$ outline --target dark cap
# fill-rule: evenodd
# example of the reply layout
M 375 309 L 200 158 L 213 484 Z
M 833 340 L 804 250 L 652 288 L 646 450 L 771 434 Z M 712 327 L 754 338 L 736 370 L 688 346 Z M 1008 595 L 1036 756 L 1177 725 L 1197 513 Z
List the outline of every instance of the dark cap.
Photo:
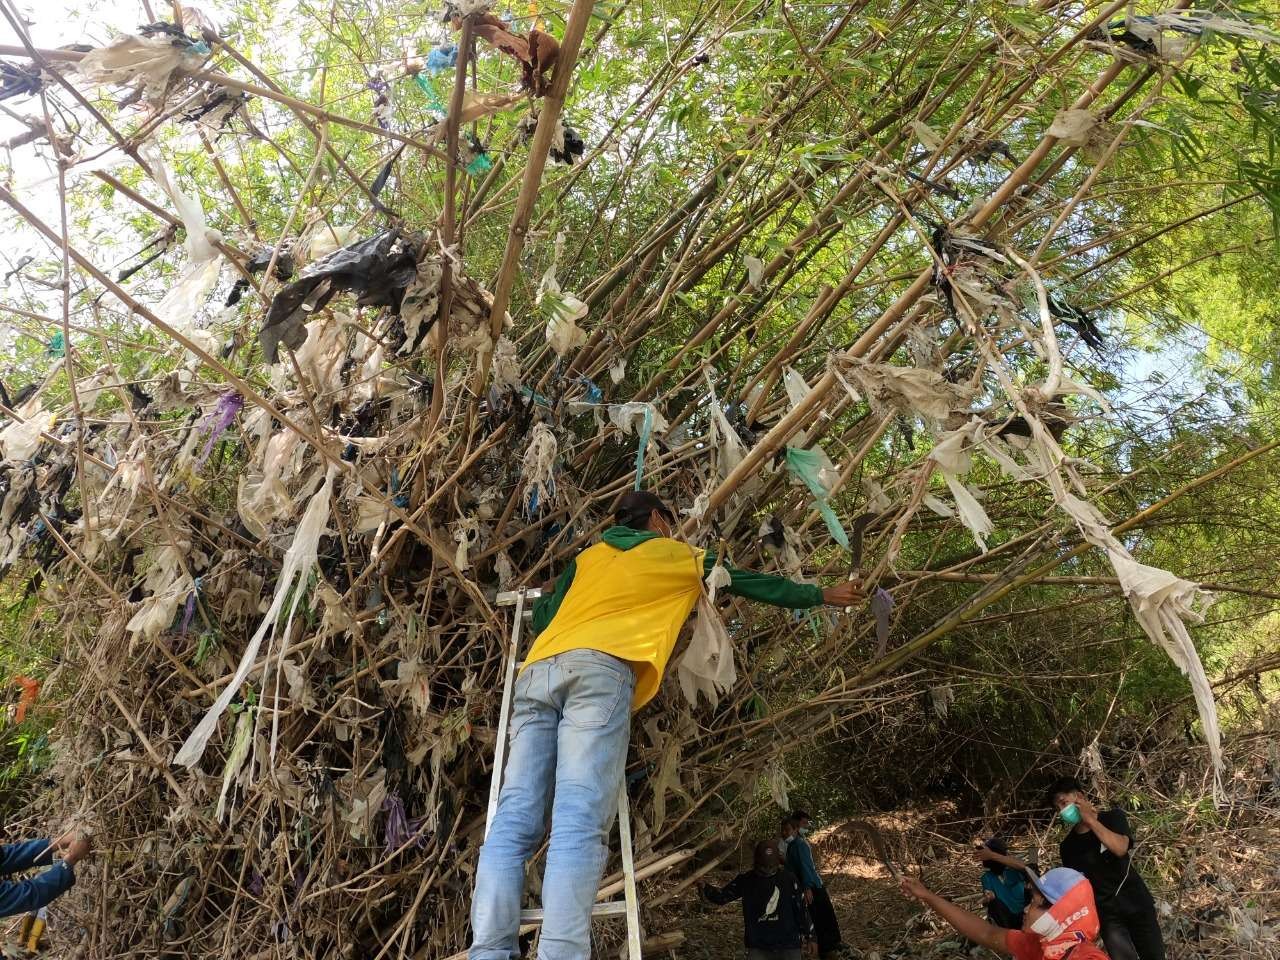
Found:
M 780 857 L 776 840 L 765 840 L 757 843 L 754 849 L 754 867 L 761 872 L 772 872 L 780 866 Z
M 613 513 L 615 523 L 638 529 L 645 526 L 651 513 L 656 511 L 674 525 L 676 521 L 674 514 L 658 496 L 649 491 L 637 490 L 624 493 L 616 502 Z

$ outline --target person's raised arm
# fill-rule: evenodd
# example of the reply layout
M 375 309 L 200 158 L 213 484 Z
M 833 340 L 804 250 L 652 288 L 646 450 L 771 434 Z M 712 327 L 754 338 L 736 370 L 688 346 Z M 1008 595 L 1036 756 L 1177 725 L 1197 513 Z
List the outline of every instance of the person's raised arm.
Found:
M 797 583 L 784 577 L 736 568 L 725 559 L 721 562 L 732 579 L 725 591 L 733 595 L 775 606 L 794 609 L 805 609 L 825 604 L 832 606 L 853 606 L 863 599 L 858 581 L 849 581 L 833 587 L 823 588 L 813 584 Z M 716 556 L 715 551 L 705 551 L 703 565 L 704 577 L 715 567 Z
M 1112 811 L 1107 815 L 1120 830 L 1112 829 L 1102 822 L 1099 813 L 1094 805 L 1086 800 L 1077 802 L 1082 821 L 1106 847 L 1115 856 L 1122 857 L 1130 851 L 1131 843 L 1127 820 L 1122 812 L 1118 810 Z
M 994 951 L 1004 954 L 1010 953 L 1007 943 L 1007 931 L 983 920 L 957 905 L 929 890 L 920 880 L 906 876 L 901 882 L 902 893 L 918 900 L 940 915 L 943 919 L 963 936 Z
M 52 863 L 54 842 L 47 839 L 40 839 L 0 845 L 0 875 L 7 875 L 29 869 L 33 867 Z
M 739 899 L 742 895 L 741 883 L 743 875 L 739 875 L 723 887 L 716 887 L 711 884 L 702 884 L 700 888 L 703 898 L 716 905 L 724 905 Z
M 1025 872 L 1027 868 L 1026 863 L 1018 858 L 998 853 L 985 846 L 981 846 L 975 849 L 975 858 L 981 862 L 995 862 L 1016 870 Z

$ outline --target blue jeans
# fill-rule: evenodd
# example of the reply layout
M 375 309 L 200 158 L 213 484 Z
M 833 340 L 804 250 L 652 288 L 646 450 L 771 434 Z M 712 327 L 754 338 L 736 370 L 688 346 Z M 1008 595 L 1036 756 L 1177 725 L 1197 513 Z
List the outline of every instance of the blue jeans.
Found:
M 636 676 L 628 663 L 595 650 L 577 649 L 529 665 L 517 679 L 511 718 L 509 754 L 496 811 L 479 856 L 471 915 L 473 934 L 469 960 L 508 960 L 519 956 L 518 931 L 526 864 L 541 843 L 550 806 L 551 836 L 543 877 L 544 920 L 539 945 L 539 960 L 590 960 L 590 915 L 606 862 L 608 836 L 616 810 L 629 742 L 630 710 Z

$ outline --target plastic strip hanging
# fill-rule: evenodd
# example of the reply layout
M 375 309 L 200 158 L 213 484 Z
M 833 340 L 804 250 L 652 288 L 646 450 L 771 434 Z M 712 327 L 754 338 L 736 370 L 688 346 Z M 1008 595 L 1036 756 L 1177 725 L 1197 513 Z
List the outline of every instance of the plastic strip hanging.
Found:
M 174 763 L 192 768 L 200 759 L 222 716 L 253 668 L 264 639 L 275 637 L 277 620 L 296 579 L 300 586 L 305 583 L 316 561 L 320 537 L 325 533 L 329 517 L 332 487 L 337 468 L 330 467 L 322 485 L 309 501 L 292 543 L 286 553 L 271 605 L 247 646 L 234 675 L 175 756 Z M 283 633 L 287 639 L 303 590 L 296 589 L 293 594 Z M 273 722 L 272 755 L 273 760 L 278 716 L 276 710 Z
M 789 469 L 802 480 L 814 497 L 816 506 L 833 538 L 846 550 L 851 546 L 848 536 L 841 523 L 828 501 L 828 491 L 822 482 L 819 475 L 825 458 L 813 449 L 806 450 L 788 446 L 786 450 L 786 462 Z

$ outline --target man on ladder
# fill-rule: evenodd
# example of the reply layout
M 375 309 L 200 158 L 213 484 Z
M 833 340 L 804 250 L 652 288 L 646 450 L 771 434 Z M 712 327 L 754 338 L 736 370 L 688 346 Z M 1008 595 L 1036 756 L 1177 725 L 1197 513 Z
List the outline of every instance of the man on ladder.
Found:
M 508 755 L 497 806 L 479 857 L 471 912 L 473 936 L 469 960 L 508 960 L 519 956 L 518 938 L 525 866 L 541 842 L 550 807 L 551 837 L 543 878 L 543 921 L 538 960 L 589 960 L 590 920 L 607 857 L 607 839 L 627 755 L 631 712 L 645 705 L 657 692 L 681 627 L 701 595 L 703 577 L 715 566 L 716 556 L 675 540 L 676 517 L 655 494 L 637 490 L 621 496 L 602 541 L 582 551 L 535 606 L 533 621 L 538 635 L 515 686 Z M 769 575 L 738 570 L 725 563 L 732 580 L 727 592 L 780 607 L 851 606 L 862 598 L 856 581 L 825 589 Z

